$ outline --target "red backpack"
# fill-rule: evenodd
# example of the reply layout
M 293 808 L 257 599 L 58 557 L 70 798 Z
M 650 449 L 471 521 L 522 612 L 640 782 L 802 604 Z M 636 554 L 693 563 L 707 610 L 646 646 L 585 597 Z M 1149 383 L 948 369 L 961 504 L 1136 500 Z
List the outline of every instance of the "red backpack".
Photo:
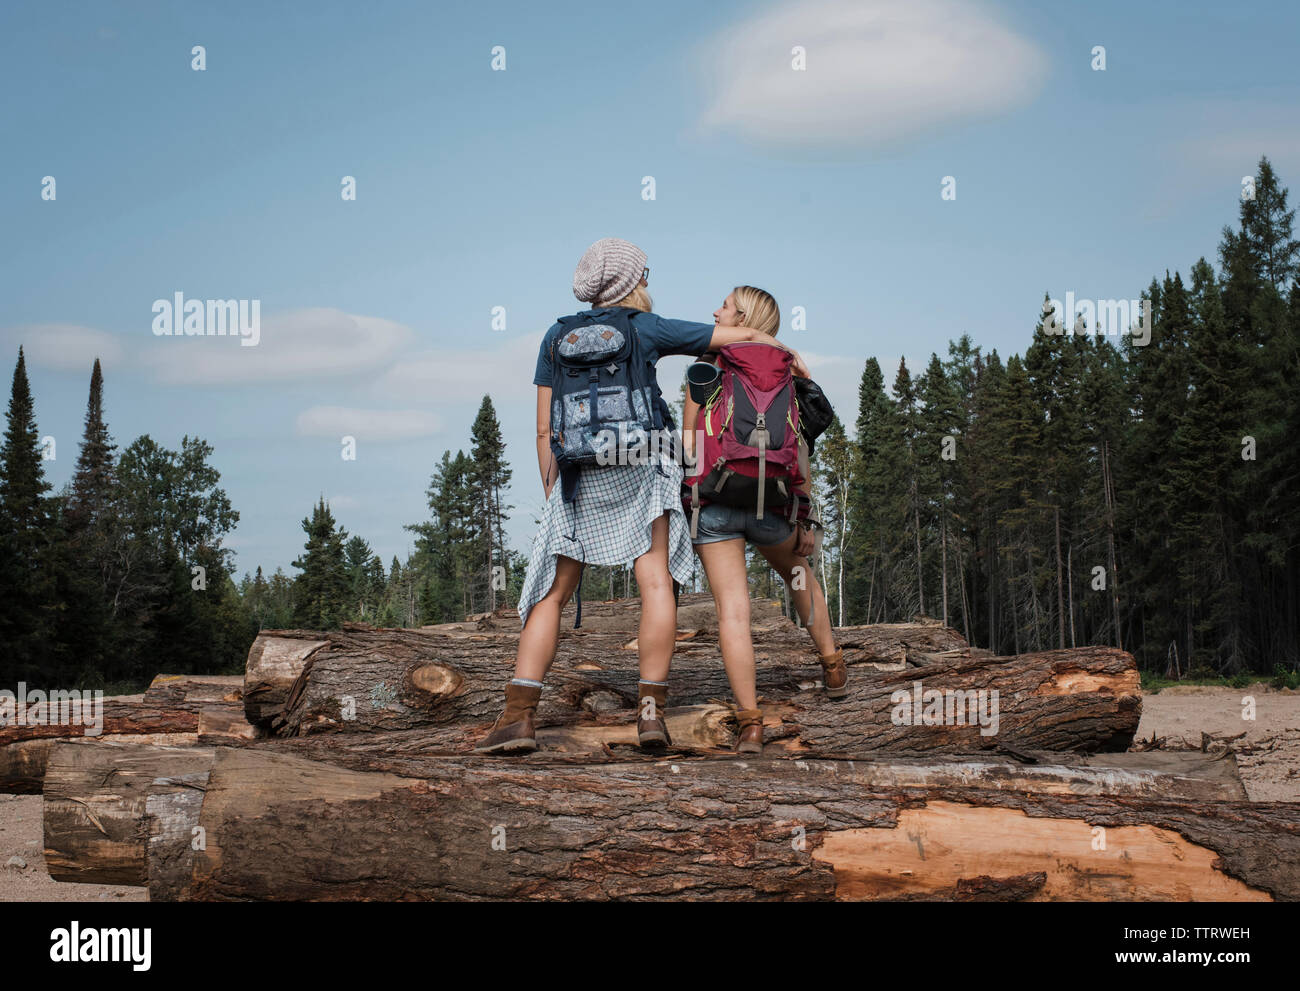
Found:
M 805 482 L 799 468 L 799 417 L 791 366 L 793 358 L 788 350 L 761 342 L 743 342 L 724 346 L 719 353 L 719 375 L 715 390 L 700 411 L 696 425 L 695 465 L 688 466 L 685 479 L 690 489 L 691 537 L 697 536 L 700 500 L 753 510 L 761 520 L 768 506 L 788 507 L 791 523 L 797 518 L 800 500 L 794 489 Z

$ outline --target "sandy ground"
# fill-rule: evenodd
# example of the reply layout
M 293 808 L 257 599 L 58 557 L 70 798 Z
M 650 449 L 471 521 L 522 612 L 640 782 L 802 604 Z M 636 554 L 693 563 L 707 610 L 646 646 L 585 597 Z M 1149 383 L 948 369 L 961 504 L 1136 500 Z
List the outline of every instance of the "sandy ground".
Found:
M 1166 747 L 1177 750 L 1183 741 L 1199 750 L 1202 732 L 1222 736 L 1246 735 L 1243 739 L 1232 742 L 1244 786 L 1251 800 L 1300 802 L 1300 691 L 1271 689 L 1264 683 L 1241 689 L 1177 685 L 1143 697 L 1143 712 L 1136 739 L 1166 738 Z M 1255 699 L 1255 720 L 1243 719 L 1243 698 Z
M 1300 801 L 1300 692 L 1273 690 L 1262 684 L 1239 690 L 1194 686 L 1169 688 L 1145 697 L 1137 739 L 1166 738 L 1165 746 L 1177 750 L 1183 742 L 1199 749 L 1203 732 L 1225 737 L 1245 732 L 1247 736 L 1233 743 L 1246 791 L 1253 801 Z M 41 795 L 0 795 L 0 901 L 148 901 L 144 888 L 63 883 L 50 880 L 43 859 Z M 1242 720 L 1243 697 L 1255 697 L 1255 721 Z M 26 866 L 4 866 L 15 856 Z

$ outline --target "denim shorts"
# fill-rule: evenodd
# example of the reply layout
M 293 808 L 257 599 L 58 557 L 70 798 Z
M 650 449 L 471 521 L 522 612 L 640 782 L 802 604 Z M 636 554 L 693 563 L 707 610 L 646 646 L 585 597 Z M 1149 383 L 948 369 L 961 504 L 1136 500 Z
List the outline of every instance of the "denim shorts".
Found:
M 733 507 L 712 503 L 700 507 L 697 531 L 698 535 L 691 542 L 696 545 L 739 538 L 745 539 L 757 546 L 769 546 L 781 543 L 790 537 L 793 528 L 782 515 L 780 507 L 766 510 L 763 519 L 759 520 L 753 510 Z

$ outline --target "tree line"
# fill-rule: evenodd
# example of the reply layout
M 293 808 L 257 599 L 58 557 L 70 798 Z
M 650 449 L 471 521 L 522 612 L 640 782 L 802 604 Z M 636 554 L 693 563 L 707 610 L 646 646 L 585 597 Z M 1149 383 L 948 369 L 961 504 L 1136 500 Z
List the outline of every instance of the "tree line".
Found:
M 900 621 L 923 613 L 958 627 L 971 642 L 1004 653 L 1086 644 L 1113 644 L 1134 652 L 1144 668 L 1177 675 L 1295 670 L 1300 652 L 1300 263 L 1288 195 L 1265 157 L 1258 165 L 1253 197 L 1241 199 L 1237 228 L 1223 228 L 1216 269 L 1202 256 L 1184 277 L 1176 272 L 1150 282 L 1151 336 L 1145 347 L 1129 334 L 1114 342 L 1082 325 L 1077 333 L 1050 324 L 1046 303 L 1024 355 L 985 354 L 964 335 L 916 375 L 901 361 L 889 389 L 877 360 L 869 359 L 862 375 L 854 438 L 837 422 L 817 449 L 819 495 L 827 528 L 823 569 L 836 620 L 849 623 Z
M 93 365 L 84 431 L 73 476 L 60 492 L 52 494 L 43 466 L 54 440 L 40 437 L 22 348 L 18 351 L 0 456 L 0 684 L 91 687 L 145 683 L 163 667 L 173 672 L 211 673 L 233 669 L 256 632 L 230 579 L 231 553 L 221 542 L 240 520 L 208 459 L 213 449 L 200 438 L 183 437 L 180 450 L 170 450 L 142 434 L 118 455 L 103 417 L 103 374 L 98 359 Z
M 406 527 L 418 536 L 404 565 L 394 556 L 387 570 L 366 539 L 343 530 L 322 497 L 301 524 L 306 538 L 292 578 L 279 568 L 267 578 L 261 567 L 235 581 L 231 551 L 221 543 L 240 520 L 210 461 L 214 449 L 200 438 L 184 436 L 179 450 L 169 450 L 143 434 L 119 454 L 104 417 L 104 378 L 99 360 L 94 361 L 83 434 L 72 479 L 56 494 L 45 476 L 45 462 L 54 455 L 53 439 L 40 437 L 24 352 L 19 347 L 0 455 L 0 685 L 103 687 L 121 691 L 139 690 L 158 673 L 242 673 L 249 647 L 261 628 L 337 629 L 346 621 L 405 627 L 450 621 L 516 601 L 526 562 L 507 548 L 503 531 L 511 507 L 502 500 L 511 475 L 494 407 L 486 395 L 471 430 L 471 452 L 444 453 L 427 491 L 432 518 Z

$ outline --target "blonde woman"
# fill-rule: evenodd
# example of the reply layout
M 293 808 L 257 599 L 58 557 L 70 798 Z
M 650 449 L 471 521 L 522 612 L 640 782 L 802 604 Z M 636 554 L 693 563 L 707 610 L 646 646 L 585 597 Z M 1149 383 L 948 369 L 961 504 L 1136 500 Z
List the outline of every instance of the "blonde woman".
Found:
M 652 312 L 645 253 L 627 241 L 608 237 L 591 245 L 577 266 L 573 286 L 575 296 L 593 308 L 557 322 L 542 339 L 535 375 L 537 456 L 546 505 L 518 605 L 522 626 L 513 679 L 506 686 L 504 711 L 475 751 L 481 753 L 529 752 L 537 749 L 534 720 L 544 679 L 557 651 L 561 610 L 578 587 L 583 564 L 617 566 L 632 562 L 641 598 L 637 739 L 642 747 L 660 747 L 670 743 L 665 720 L 667 681 L 676 635 L 676 604 L 672 582 L 686 582 L 692 573 L 691 543 L 680 497 L 683 467 L 670 453 L 629 462 L 558 471 L 551 420 L 578 393 L 554 397 L 555 348 L 570 337 L 569 326 L 590 326 L 592 320 L 630 329 L 645 361 L 656 404 L 660 402 L 653 364 L 669 353 L 695 355 L 733 343 L 763 339 L 763 333 L 736 323 L 712 324 L 666 319 Z
M 786 582 L 797 611 L 808 628 L 818 652 L 828 696 L 835 698 L 847 695 L 847 673 L 841 650 L 836 647 L 825 599 L 807 558 L 814 546 L 813 522 L 804 520 L 791 525 L 780 512 L 767 512 L 760 520 L 754 510 L 709 503 L 700 509 L 694 545 L 706 572 L 718 612 L 720 644 L 726 673 L 739 708 L 737 718 L 740 728 L 737 751 L 757 754 L 762 748 L 762 715 L 756 696 L 754 652 L 751 635 L 749 587 L 745 556 L 746 541 L 751 542 Z M 763 342 L 775 344 L 780 320 L 778 304 L 769 293 L 751 286 L 736 286 L 713 316 L 719 329 L 744 325 L 757 329 Z M 693 456 L 696 442 L 695 431 L 701 408 L 688 393 L 683 410 L 683 440 L 688 456 Z M 716 356 L 707 353 L 701 360 L 712 361 Z M 797 583 L 791 581 L 797 573 L 805 579 Z M 794 373 L 806 376 L 806 369 L 798 368 Z M 807 482 L 798 490 L 807 495 Z

